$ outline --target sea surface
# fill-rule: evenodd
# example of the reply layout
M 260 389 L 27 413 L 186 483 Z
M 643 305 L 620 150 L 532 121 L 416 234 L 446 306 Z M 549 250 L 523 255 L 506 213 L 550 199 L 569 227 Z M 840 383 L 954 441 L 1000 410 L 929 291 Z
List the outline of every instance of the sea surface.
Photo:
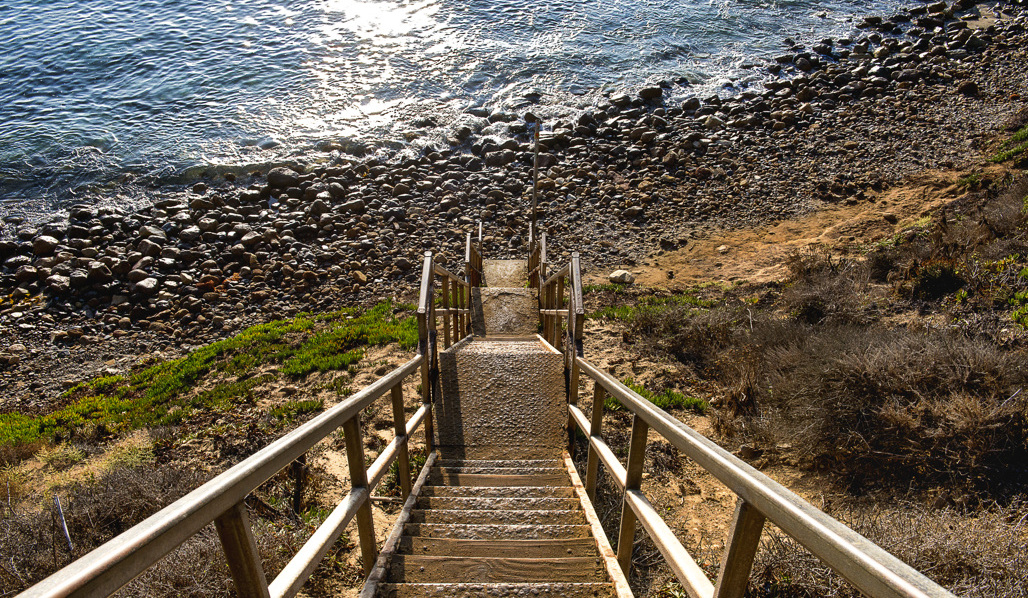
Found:
M 549 0 L 537 3 L 520 0 L 0 0 L 0 216 L 48 217 L 73 204 L 100 200 L 133 203 L 161 185 L 180 184 L 215 173 L 339 151 L 377 153 L 416 152 L 471 116 L 468 109 L 501 110 L 521 114 L 526 108 L 554 119 L 592 105 L 611 93 L 630 92 L 662 80 L 673 84 L 666 94 L 674 98 L 759 88 L 765 62 L 786 50 L 786 36 L 809 46 L 823 38 L 858 34 L 853 27 L 866 14 L 891 15 L 910 0 Z

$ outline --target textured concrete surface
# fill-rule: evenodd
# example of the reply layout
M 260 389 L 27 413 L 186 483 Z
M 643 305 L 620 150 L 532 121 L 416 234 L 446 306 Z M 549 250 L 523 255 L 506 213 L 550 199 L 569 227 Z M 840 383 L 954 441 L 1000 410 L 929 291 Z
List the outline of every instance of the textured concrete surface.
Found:
M 528 279 L 527 266 L 527 260 L 483 260 L 483 282 L 486 287 L 507 287 L 516 288 L 525 287 Z
M 539 324 L 538 303 L 534 289 L 522 288 L 474 288 L 472 292 L 472 300 L 474 304 L 473 331 L 476 336 L 531 336 L 537 333 Z
M 559 457 L 565 444 L 566 411 L 562 355 L 546 348 L 540 341 L 501 341 L 473 340 L 440 353 L 441 400 L 435 407 L 437 441 L 447 458 L 492 459 L 553 459 Z

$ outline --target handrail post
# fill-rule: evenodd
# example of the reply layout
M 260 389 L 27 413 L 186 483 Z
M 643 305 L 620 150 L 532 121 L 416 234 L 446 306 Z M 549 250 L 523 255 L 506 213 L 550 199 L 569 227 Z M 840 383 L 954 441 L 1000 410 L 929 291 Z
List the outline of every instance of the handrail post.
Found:
M 454 295 L 454 308 L 458 310 L 463 309 L 463 285 L 461 281 L 454 279 L 452 284 Z M 452 321 L 454 330 L 453 337 L 455 343 L 464 337 L 462 333 L 463 314 L 458 311 Z
M 554 320 L 554 341 L 553 346 L 559 350 L 563 350 L 563 339 L 561 323 L 561 316 L 557 315 Z M 559 310 L 564 307 L 565 295 L 565 287 L 564 278 L 562 275 L 557 282 L 556 293 L 555 308 Z M 569 312 L 568 319 L 572 315 Z
M 371 506 L 363 444 L 360 427 L 359 413 L 343 423 L 345 445 L 352 488 L 367 488 L 369 492 L 357 511 L 356 516 L 363 568 L 365 576 L 370 575 L 377 557 L 377 550 Z
M 433 348 L 434 339 L 433 292 L 433 277 L 434 269 L 432 251 L 426 251 L 424 255 L 424 261 L 418 313 L 419 341 L 419 352 L 423 357 L 421 369 L 421 386 L 422 402 L 426 409 L 425 424 L 425 438 L 427 451 L 431 453 L 434 448 L 434 435 L 432 405 L 432 395 L 433 391 L 432 376 L 435 354 Z M 433 324 L 429 327 L 430 319 Z
M 739 498 L 736 507 L 733 521 L 714 592 L 714 598 L 743 598 L 746 591 L 752 566 L 759 543 L 766 517 L 750 504 Z
M 402 381 L 391 389 L 392 408 L 394 423 L 394 437 L 403 439 L 398 453 L 397 460 L 398 465 L 397 476 L 401 489 L 402 498 L 405 502 L 411 492 L 411 475 L 409 457 L 409 449 L 404 410 Z
M 245 505 L 238 502 L 214 521 L 237 593 L 242 598 L 270 598 L 266 577 L 261 562 Z
M 450 308 L 450 282 L 448 276 L 440 276 L 441 281 L 442 304 L 444 311 L 443 317 L 444 349 L 448 349 L 451 345 L 450 328 L 451 319 Z
M 594 380 L 593 402 L 590 426 L 590 440 L 587 455 L 586 478 L 586 489 L 590 499 L 595 500 L 598 477 L 599 456 L 591 440 L 594 437 L 601 441 L 602 426 L 606 393 L 600 382 Z
M 637 413 L 633 419 L 633 423 L 626 472 L 626 482 L 625 493 L 640 489 L 645 458 L 645 452 L 647 436 L 649 426 Z M 618 561 L 626 577 L 629 575 L 632 561 L 632 555 L 636 522 L 636 515 L 627 501 L 623 497 L 621 520 L 618 539 L 617 555 Z
M 573 345 L 565 348 L 565 352 L 570 358 L 570 371 L 568 388 L 569 394 L 569 404 L 577 404 L 580 384 L 580 367 L 577 358 L 583 355 L 584 315 L 584 309 L 581 288 L 580 259 L 579 253 L 573 252 L 571 260 L 569 274 L 569 278 L 571 285 L 569 303 L 568 326 L 571 332 L 570 339 Z M 574 437 L 574 425 L 569 416 L 569 433 Z

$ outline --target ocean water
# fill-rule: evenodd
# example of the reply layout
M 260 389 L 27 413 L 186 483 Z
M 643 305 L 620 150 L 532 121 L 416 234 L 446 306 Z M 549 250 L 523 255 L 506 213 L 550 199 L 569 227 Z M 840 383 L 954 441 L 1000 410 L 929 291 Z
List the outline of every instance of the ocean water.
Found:
M 725 94 L 760 85 L 761 65 L 785 49 L 786 36 L 809 46 L 822 38 L 853 34 L 856 21 L 867 14 L 889 15 L 910 2 L 899 0 L 550 0 L 543 2 L 507 0 L 0 0 L 0 215 L 39 217 L 102 195 L 132 201 L 130 189 L 150 189 L 159 184 L 179 184 L 215 171 L 276 162 L 334 148 L 384 153 L 416 150 L 439 140 L 442 131 L 469 118 L 468 108 L 519 112 L 528 108 L 554 118 L 596 103 L 604 93 L 633 92 L 645 84 L 672 81 L 671 97 L 718 92 Z

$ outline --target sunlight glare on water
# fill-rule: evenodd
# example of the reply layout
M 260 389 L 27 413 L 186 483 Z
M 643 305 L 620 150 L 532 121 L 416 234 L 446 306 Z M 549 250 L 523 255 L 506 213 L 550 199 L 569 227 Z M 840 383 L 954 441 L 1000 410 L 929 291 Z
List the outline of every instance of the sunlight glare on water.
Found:
M 763 62 L 784 50 L 782 39 L 789 35 L 808 45 L 822 37 L 853 33 L 854 18 L 871 13 L 888 15 L 907 0 L 552 0 L 540 3 L 510 0 L 228 0 L 184 3 L 180 0 L 8 0 L 0 4 L 0 174 L 0 213 L 44 213 L 82 200 L 96 190 L 105 195 L 129 179 L 143 188 L 153 183 L 181 183 L 217 168 L 240 168 L 313 155 L 326 146 L 369 151 L 418 151 L 424 144 L 441 142 L 442 132 L 469 121 L 468 108 L 521 114 L 529 108 L 554 119 L 603 100 L 603 96 L 663 81 L 672 83 L 666 95 L 672 103 L 690 94 L 735 93 L 749 86 L 759 88 Z

